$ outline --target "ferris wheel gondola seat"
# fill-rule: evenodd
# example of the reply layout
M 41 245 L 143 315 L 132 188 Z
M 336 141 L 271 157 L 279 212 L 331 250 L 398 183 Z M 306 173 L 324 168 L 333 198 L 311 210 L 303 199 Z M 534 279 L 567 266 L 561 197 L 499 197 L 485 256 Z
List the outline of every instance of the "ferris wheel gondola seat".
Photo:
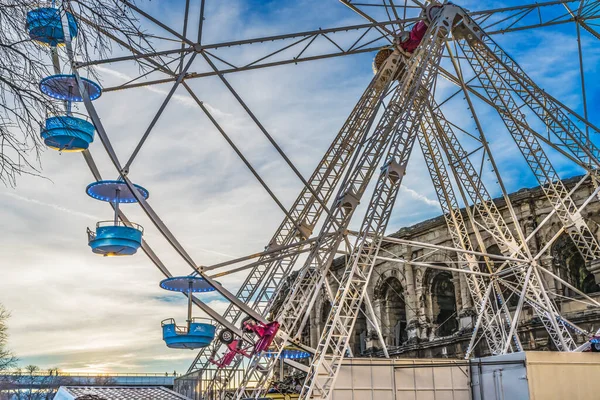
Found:
M 126 226 L 119 223 L 115 224 L 115 221 L 106 221 L 104 222 L 99 222 L 96 227 L 95 233 L 89 232 L 89 245 L 94 253 L 106 256 L 123 256 L 135 254 L 141 245 L 143 229 L 140 225 L 131 223 L 131 226 Z
M 27 13 L 26 25 L 30 38 L 41 43 L 47 44 L 51 46 L 56 46 L 64 43 L 65 39 L 61 18 L 61 10 L 51 7 L 43 7 L 32 10 Z M 70 35 L 72 38 L 77 36 L 78 30 L 76 21 L 72 14 L 66 12 Z
M 246 332 L 252 332 L 256 334 L 260 338 L 255 342 L 254 349 L 254 354 L 259 353 L 268 349 L 275 337 L 280 327 L 280 323 L 276 321 L 269 322 L 265 323 L 253 320 L 254 319 L 249 319 L 242 322 L 243 328 Z
M 83 98 L 80 93 L 78 83 L 75 75 L 61 74 L 49 76 L 41 80 L 40 85 L 39 84 L 41 92 L 54 99 L 73 102 L 82 102 Z M 95 100 L 101 96 L 102 90 L 99 84 L 91 80 L 84 78 L 80 78 L 91 101 Z
M 203 318 L 194 318 L 189 325 L 189 331 L 187 325 L 183 326 L 177 326 L 173 318 L 162 321 L 163 340 L 169 348 L 180 349 L 195 349 L 207 347 L 211 344 L 215 337 L 216 326 L 209 322 L 200 322 L 201 320 L 210 321 Z
M 422 41 L 429 26 L 423 21 L 418 21 L 413 27 L 410 32 L 407 36 L 405 40 L 400 43 L 401 48 L 407 53 L 411 54 L 418 48 Z
M 83 119 L 70 116 L 54 116 L 46 119 L 45 126 L 41 132 L 41 136 L 45 144 L 50 148 L 62 151 L 74 152 L 86 150 L 93 141 L 95 129 L 93 124 Z

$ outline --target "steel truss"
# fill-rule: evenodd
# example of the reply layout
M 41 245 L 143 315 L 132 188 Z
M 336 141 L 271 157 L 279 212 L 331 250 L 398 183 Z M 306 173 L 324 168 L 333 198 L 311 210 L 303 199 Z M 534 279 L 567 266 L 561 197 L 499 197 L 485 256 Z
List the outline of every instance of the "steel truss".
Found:
M 409 94 L 400 105 L 402 112 L 396 134 L 392 139 L 384 167 L 379 177 L 352 255 L 347 263 L 327 321 L 301 393 L 302 398 L 328 398 L 333 390 L 335 381 L 345 355 L 350 337 L 365 294 L 386 228 L 403 178 L 419 127 L 419 120 L 427 101 L 427 94 L 432 87 L 436 76 L 433 66 L 439 63 L 443 46 L 442 42 L 448 31 L 442 22 L 453 24 L 453 18 L 442 15 L 436 24 L 431 25 L 420 50 L 428 55 L 420 73 L 411 83 Z
M 178 86 L 183 86 L 286 215 L 263 254 L 209 267 L 199 268 L 144 198 L 137 199 L 150 220 L 194 271 L 208 281 L 231 303 L 223 316 L 194 296 L 192 300 L 219 324 L 250 343 L 255 340 L 236 325 L 243 315 L 264 323 L 274 317 L 281 325 L 270 356 L 254 353 L 235 397 L 260 396 L 269 386 L 280 354 L 288 342 L 303 347 L 313 355 L 310 367 L 293 362 L 289 364 L 308 373 L 300 398 L 329 398 L 351 334 L 367 288 L 382 242 L 392 240 L 384 236 L 415 140 L 419 143 L 451 236 L 459 265 L 451 271 L 464 273 L 478 316 L 467 357 L 481 336 L 494 355 L 522 349 L 516 332 L 522 307 L 526 304 L 539 316 L 559 351 L 577 350 L 570 331 L 584 332 L 562 317 L 543 285 L 541 274 L 552 274 L 539 264 L 539 258 L 563 230 L 569 235 L 588 262 L 600 259 L 600 246 L 580 213 L 600 191 L 597 174 L 600 153 L 588 134 L 600 130 L 588 121 L 582 54 L 579 46 L 585 116 L 577 114 L 539 88 L 511 58 L 491 39 L 490 35 L 573 22 L 591 34 L 599 38 L 594 23 L 600 16 L 600 1 L 555 1 L 469 13 L 455 5 L 445 5 L 431 22 L 420 46 L 412 55 L 399 49 L 397 36 L 424 18 L 420 13 L 427 8 L 418 1 L 404 1 L 402 6 L 385 1 L 370 4 L 341 0 L 345 5 L 369 21 L 363 24 L 215 44 L 202 44 L 203 0 L 197 41 L 186 37 L 190 0 L 186 0 L 185 22 L 182 35 L 127 0 L 119 1 L 179 41 L 175 49 L 148 52 L 134 46 L 101 27 L 96 28 L 133 54 L 89 62 L 76 62 L 70 36 L 65 28 L 67 54 L 78 79 L 80 69 L 100 64 L 136 61 L 146 69 L 144 74 L 106 92 L 170 82 L 174 85 L 128 161 L 122 165 L 86 92 L 80 93 L 105 148 L 122 179 L 132 189 L 128 175 L 132 163 Z M 372 81 L 309 179 L 305 180 L 225 78 L 225 74 L 306 61 L 370 52 L 385 46 L 394 49 Z M 480 97 L 497 111 L 555 210 L 539 226 L 556 217 L 563 229 L 537 253 L 533 253 L 521 228 L 469 96 Z M 218 76 L 304 184 L 300 194 L 289 210 L 284 207 L 185 81 L 206 76 Z M 489 158 L 508 206 L 510 221 L 506 221 L 484 185 L 479 169 L 469 160 L 474 153 L 465 149 L 434 98 L 436 78 L 441 75 L 459 86 L 473 113 L 483 154 Z M 582 205 L 577 205 L 541 147 L 540 141 L 567 156 L 586 170 L 597 189 Z M 242 361 L 240 355 L 229 368 L 210 370 L 210 360 L 224 351 L 219 342 L 198 354 L 189 371 L 203 370 L 212 396 L 220 399 L 229 389 L 227 383 Z M 322 290 L 330 296 L 333 304 L 316 350 L 306 347 L 300 341 L 309 314 Z M 383 160 L 383 166 L 358 234 L 348 230 L 357 207 Z M 250 273 L 235 295 L 214 280 L 218 276 L 248 269 Z M 255 60 L 240 62 L 234 58 L 241 48 L 267 42 L 282 46 L 259 54 Z M 282 305 L 275 304 L 285 281 L 304 252 L 308 256 Z M 347 255 L 341 279 L 330 274 L 330 266 L 343 244 Z M 519 100 L 549 129 L 545 136 L 530 127 Z M 501 250 L 502 257 L 483 252 L 483 235 L 490 235 Z M 141 247 L 166 277 L 171 273 L 145 241 Z M 514 313 L 507 308 L 504 287 L 521 298 Z M 258 260 L 244 266 L 212 275 L 208 272 L 254 258 Z M 102 179 L 89 150 L 83 155 L 96 180 Z M 445 47 L 456 72 L 453 74 L 440 67 Z M 465 82 L 460 61 L 468 63 L 476 74 L 473 80 Z M 210 66 L 209 72 L 192 72 L 196 57 Z M 376 318 L 368 302 L 369 320 L 383 342 Z M 370 15 L 372 8 L 388 15 L 383 21 Z M 457 43 L 463 55 L 452 54 L 451 43 Z M 316 237 L 313 231 L 323 216 L 325 222 Z M 413 260 L 403 260 L 414 265 L 441 268 Z M 119 210 L 120 220 L 129 225 L 127 217 Z M 466 205 L 464 215 L 459 203 Z M 600 305 L 586 296 L 595 307 Z
M 326 219 L 318 239 L 292 287 L 286 300 L 275 318 L 281 325 L 281 330 L 295 340 L 300 335 L 306 322 L 306 313 L 313 305 L 327 277 L 327 271 L 335 255 L 336 250 L 346 238 L 346 230 L 354 212 L 360 201 L 375 170 L 381 161 L 386 147 L 397 126 L 402 108 L 399 106 L 408 95 L 412 81 L 417 80 L 416 72 L 425 66 L 427 55 L 422 53 L 405 64 L 401 62 L 401 55 L 397 52 L 391 56 L 390 63 L 395 67 L 391 76 L 396 76 L 397 69 L 402 68 L 404 77 L 416 76 L 412 79 L 404 78 L 394 92 L 378 124 L 368 139 L 339 190 L 334 203 L 333 216 Z M 244 382 L 257 381 L 259 387 L 267 385 L 277 357 L 268 358 L 263 355 L 256 355 L 252 360 Z M 280 353 L 285 346 L 288 337 L 284 337 L 276 345 L 275 353 Z M 238 398 L 246 395 L 243 384 L 237 394 Z M 328 233 L 337 233 L 329 236 Z
M 182 45 L 169 50 L 146 52 L 140 51 L 100 26 L 95 27 L 132 52 L 132 55 L 74 63 L 75 68 L 83 68 L 96 65 L 132 61 L 140 61 L 150 64 L 169 76 L 158 78 L 144 76 L 144 81 L 127 83 L 119 86 L 103 89 L 107 92 L 144 86 L 176 82 L 176 72 L 164 65 L 170 61 L 198 52 L 206 54 L 217 64 L 219 73 L 226 74 L 329 58 L 373 52 L 393 42 L 396 32 L 396 27 L 408 27 L 419 20 L 420 7 L 415 5 L 407 13 L 399 6 L 394 7 L 401 10 L 387 20 L 381 22 L 367 16 L 370 10 L 357 6 L 352 8 L 357 11 L 366 10 L 360 13 L 370 21 L 364 24 L 330 28 L 325 28 L 309 31 L 211 44 L 206 44 L 193 41 L 149 15 L 127 0 L 119 0 L 172 35 L 174 39 L 181 40 Z M 597 34 L 596 27 L 588 24 L 600 19 L 600 10 L 596 1 L 589 1 L 574 14 L 564 7 L 579 5 L 580 0 L 557 0 L 467 13 L 484 28 L 488 34 L 503 34 L 536 28 L 552 26 L 576 22 Z M 190 71 L 186 76 L 186 80 L 218 75 L 217 71 L 199 72 Z M 250 45 L 257 54 L 256 58 L 250 61 L 239 58 Z M 281 44 L 279 48 L 262 50 L 259 46 L 264 43 Z M 352 5 L 353 1 L 341 1 L 345 4 Z M 92 20 L 83 21 L 92 25 Z M 385 0 L 380 5 L 387 4 Z M 216 54 L 220 51 L 226 54 Z
M 441 150 L 436 138 L 439 126 L 428 107 L 426 106 L 418 137 L 422 152 L 448 227 L 454 246 L 459 249 L 470 251 L 474 250 L 459 204 L 454 192 L 451 179 L 445 166 Z M 507 335 L 504 328 L 504 319 L 495 312 L 489 292 L 493 288 L 483 277 L 473 274 L 465 275 L 477 314 L 481 316 L 487 328 L 483 332 L 486 342 L 491 354 L 501 354 L 504 350 L 504 345 L 507 341 Z M 481 270 L 475 255 L 461 252 L 457 252 L 460 267 L 473 273 Z M 480 248 L 484 248 L 483 240 L 477 225 L 473 223 L 472 228 Z M 486 271 L 493 271 L 493 266 L 489 258 L 485 257 Z M 471 209 L 467 209 L 471 222 L 475 222 Z
M 395 69 L 389 61 L 374 78 L 342 128 L 309 181 L 311 186 L 320 193 L 322 199 L 328 201 L 332 194 L 357 147 L 364 141 L 365 135 L 372 123 L 395 73 Z M 266 317 L 285 277 L 289 275 L 292 267 L 298 258 L 300 252 L 294 251 L 288 256 L 272 262 L 267 255 L 259 258 L 257 267 L 253 268 L 237 294 L 239 298 L 259 311 Z M 289 244 L 307 239 L 311 236 L 313 229 L 323 210 L 321 206 L 307 190 L 303 190 L 293 206 L 291 214 L 303 230 L 298 230 L 289 219 L 285 219 L 276 234 L 268 245 L 267 249 L 276 249 Z M 230 376 L 243 359 L 239 355 L 237 360 L 231 368 L 218 370 L 208 387 L 208 391 L 216 381 L 230 380 Z M 190 372 L 194 370 L 205 370 L 210 364 L 206 351 L 201 351 L 190 368 Z M 243 313 L 230 304 L 224 316 L 235 323 Z M 219 350 L 214 348 L 212 356 Z
M 567 190 L 554 169 L 536 137 L 529 131 L 523 130 L 517 122 L 526 123 L 526 117 L 510 94 L 510 88 L 503 78 L 512 76 L 507 71 L 508 65 L 504 64 L 506 68 L 501 72 L 497 70 L 503 66 L 496 59 L 491 51 L 480 42 L 469 49 L 461 40 L 461 48 L 473 67 L 477 76 L 488 95 L 496 106 L 505 124 L 545 193 L 547 198 L 557 211 L 558 216 L 564 226 L 568 227 L 567 232 L 578 248 L 585 260 L 593 260 L 600 257 L 600 248 L 596 239 L 580 214 L 578 214 L 576 205 L 570 197 Z M 542 94 L 544 103 L 536 103 L 529 91 L 521 87 L 519 93 L 527 104 L 531 104 L 534 111 L 539 116 L 544 112 L 543 117 L 551 131 L 564 141 L 571 139 L 569 147 L 573 152 L 585 154 L 583 160 L 592 168 L 597 167 L 594 153 L 598 154 L 595 145 L 580 131 L 576 127 L 569 119 L 565 117 L 560 108 L 556 107 L 549 111 L 545 106 L 546 96 Z M 555 112 L 557 116 L 549 116 L 547 112 Z M 589 147 L 584 149 L 583 139 Z
M 439 133 L 443 132 L 439 139 L 455 175 L 455 179 L 474 204 L 473 208 L 478 218 L 474 223 L 491 235 L 503 254 L 523 258 L 523 262 L 511 264 L 514 271 L 514 277 L 519 281 L 519 287 L 527 288 L 527 294 L 554 341 L 561 349 L 565 349 L 565 340 L 557 338 L 559 331 L 569 338 L 568 332 L 564 332 L 564 327 L 556 322 L 557 310 L 548 297 L 539 279 L 530 277 L 526 280 L 527 261 L 531 255 L 524 236 L 518 224 L 514 225 L 520 237 L 520 242 L 516 239 L 478 175 L 457 138 L 439 110 L 432 107 L 432 114 L 438 113 L 436 124 L 438 125 Z M 494 285 L 495 294 L 501 306 L 506 308 L 498 285 Z M 483 314 L 479 314 L 475 330 L 475 334 L 481 325 Z M 471 353 L 476 335 L 474 334 L 467 354 Z M 513 209 L 507 197 L 506 197 L 509 209 Z M 516 343 L 519 348 L 518 337 L 513 337 Z M 508 342 L 504 342 L 504 347 L 508 346 Z M 567 344 L 573 339 L 566 339 Z M 518 221 L 513 215 L 513 221 Z M 546 310 L 539 310 L 542 306 Z M 485 325 L 482 329 L 489 329 Z M 511 323 L 509 318 L 506 323 Z M 506 315 L 510 314 L 505 310 Z

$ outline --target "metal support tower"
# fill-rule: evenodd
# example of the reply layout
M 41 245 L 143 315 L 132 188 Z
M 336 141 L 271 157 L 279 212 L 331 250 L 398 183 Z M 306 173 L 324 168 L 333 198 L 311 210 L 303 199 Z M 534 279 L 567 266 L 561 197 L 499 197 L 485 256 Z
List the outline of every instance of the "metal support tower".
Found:
M 522 69 L 513 59 L 509 56 L 488 36 L 484 36 L 481 41 L 470 42 L 471 49 L 487 62 L 522 100 L 545 124 L 548 129 L 558 141 L 551 141 L 553 147 L 564 149 L 572 154 L 581 161 L 581 165 L 595 174 L 600 166 L 600 150 L 578 126 L 573 120 L 577 120 L 586 127 L 600 133 L 600 129 L 578 114 L 564 105 L 538 86 Z
M 424 106 L 425 96 L 419 93 L 422 86 L 427 93 L 433 84 L 436 67 L 441 56 L 443 38 L 444 38 L 442 23 L 430 26 L 419 50 L 406 61 L 406 73 L 401 86 L 390 102 L 380 124 L 373 134 L 372 141 L 380 144 L 366 148 L 354 170 L 340 191 L 334 214 L 340 218 L 340 226 L 346 227 L 366 188 L 368 182 L 387 144 L 387 138 L 391 137 L 390 152 L 385 165 L 383 182 L 397 181 L 398 185 L 376 185 L 381 190 L 388 188 L 395 198 L 415 136 L 411 134 L 405 138 L 407 128 L 411 133 L 419 127 L 408 122 L 421 114 L 420 106 Z M 315 247 L 315 257 L 308 260 L 294 288 L 277 320 L 287 329 L 297 327 L 298 320 L 314 303 L 318 288 L 322 285 L 337 249 L 346 234 L 342 230 L 334 240 L 330 239 Z M 273 367 L 267 364 L 253 370 L 260 372 L 258 389 L 263 388 Z M 372 216 L 384 229 L 390 213 L 378 214 L 377 205 L 372 205 Z M 311 366 L 303 393 L 317 380 Z M 361 301 L 363 296 L 350 302 L 351 313 L 359 313 Z M 342 346 L 337 353 L 337 361 L 341 362 L 347 343 L 338 340 L 336 347 Z M 323 359 L 325 347 L 319 347 L 312 365 L 321 364 L 316 360 Z M 326 221 L 321 236 L 336 228 Z M 334 300 L 332 314 L 341 298 L 339 291 Z M 394 157 L 399 149 L 404 149 L 402 158 L 398 160 Z M 336 362 L 333 375 L 332 382 L 340 364 Z M 353 248 L 355 253 L 364 246 L 358 244 Z M 367 254 L 368 261 L 375 261 L 373 254 Z M 347 280 L 342 279 L 339 290 L 342 290 Z M 387 197 L 380 191 L 380 200 L 384 201 Z M 238 399 L 244 395 L 244 390 L 239 390 Z M 346 320 L 353 325 L 353 317 Z M 285 341 L 277 346 L 283 349 Z M 255 396 L 259 395 L 260 390 L 256 390 Z M 378 247 L 379 241 L 372 242 Z M 259 361 L 254 359 L 256 367 Z M 251 380 L 250 375 L 245 382 Z M 329 322 L 326 326 L 333 327 Z M 375 218 L 376 213 L 380 218 Z
M 300 398 L 329 398 L 347 349 L 348 343 L 374 267 L 385 230 L 389 221 L 417 134 L 430 91 L 433 87 L 436 76 L 435 70 L 441 58 L 444 41 L 456 19 L 458 9 L 454 7 L 445 7 L 430 25 L 426 37 L 421 44 L 423 50 L 430 54 L 429 62 L 418 76 L 413 79 L 409 95 L 402 104 L 403 113 L 398 128 L 398 133 L 393 137 L 384 166 L 378 179 L 355 245 L 353 253 L 348 261 L 318 346 L 303 387 Z
M 397 70 L 397 66 L 391 61 L 400 57 L 396 56 L 384 64 L 360 99 L 309 180 L 315 191 L 320 193 L 324 202 L 329 200 L 353 155 L 363 142 Z M 289 275 L 299 256 L 299 251 L 297 250 L 281 260 L 270 261 L 270 255 L 259 258 L 259 264 L 253 268 L 237 294 L 240 299 L 267 317 L 271 309 L 272 302 L 281 287 L 284 280 Z M 297 224 L 305 229 L 301 233 L 290 220 L 286 218 L 267 247 L 268 250 L 275 249 L 309 238 L 316 223 L 323 212 L 323 206 L 304 188 L 288 214 L 296 217 Z M 243 357 L 239 355 L 231 367 L 216 370 L 210 382 L 228 381 L 241 362 Z M 189 371 L 197 370 L 206 371 L 211 367 L 206 349 L 199 353 Z M 224 316 L 233 323 L 237 322 L 243 313 L 234 306 L 229 305 Z M 219 346 L 211 351 L 213 357 L 219 350 Z M 209 383 L 208 390 L 210 390 L 213 383 Z
M 567 232 L 586 260 L 594 260 L 600 258 L 600 246 L 584 220 L 578 212 L 575 204 L 536 137 L 528 130 L 523 129 L 519 123 L 526 124 L 526 117 L 510 94 L 510 89 L 498 71 L 492 57 L 485 51 L 486 47 L 480 46 L 476 52 L 463 41 L 458 41 L 466 58 L 474 70 L 479 81 L 491 100 L 497 108 L 506 126 L 549 201 L 553 205 L 562 224 L 568 228 Z M 488 63 L 491 58 L 492 63 Z
M 327 265 L 331 263 L 340 244 L 347 236 L 346 230 L 353 212 L 366 188 L 370 178 L 380 161 L 385 148 L 397 122 L 399 111 L 395 106 L 396 101 L 406 90 L 406 80 L 403 80 L 394 91 L 379 123 L 372 134 L 365 140 L 362 151 L 353 162 L 352 167 L 340 188 L 332 209 L 333 215 L 328 217 L 304 265 L 294 283 L 287 298 L 275 319 L 281 323 L 280 340 L 276 340 L 276 355 L 282 351 L 288 338 L 294 338 L 305 312 L 312 306 L 320 289 L 323 285 L 326 272 L 319 269 L 319 265 Z M 259 387 L 263 387 L 269 379 L 278 357 L 267 357 L 257 354 L 251 361 L 244 382 L 259 382 Z M 396 68 L 400 68 L 400 54 L 396 51 L 390 59 L 398 61 L 392 63 Z M 243 397 L 246 388 L 243 383 L 238 393 L 238 398 Z M 396 77 L 396 69 L 391 76 Z M 409 72 L 404 73 L 409 77 Z M 405 70 L 409 71 L 408 65 Z
M 467 154 L 463 148 L 439 109 L 430 106 L 430 110 L 438 127 L 439 140 L 454 171 L 456 182 L 463 187 L 473 204 L 473 208 L 479 217 L 479 222 L 476 222 L 481 228 L 491 234 L 503 254 L 511 256 L 518 256 L 524 259 L 523 263 L 511 265 L 520 288 L 525 287 L 528 300 L 544 324 L 557 348 L 567 351 L 574 348 L 574 342 L 567 329 L 557 318 L 559 314 L 543 287 L 537 269 L 531 276 L 529 280 L 525 282 L 526 273 L 531 254 L 522 234 L 519 224 L 513 225 L 522 239 L 517 241 L 488 192 L 470 161 Z M 466 351 L 470 354 L 476 336 L 474 334 L 471 341 L 471 347 Z M 481 314 L 474 331 L 479 329 L 482 321 Z M 484 325 L 482 329 L 489 329 Z M 508 324 L 513 323 L 509 319 Z
M 435 122 L 429 108 L 425 107 L 418 138 L 430 176 L 440 204 L 453 243 L 456 248 L 472 252 L 474 248 L 453 188 L 452 183 L 442 156 L 442 152 L 436 139 L 438 126 Z M 471 295 L 476 312 L 481 316 L 487 328 L 482 331 L 491 354 L 502 354 L 506 343 L 511 341 L 505 329 L 506 317 L 502 317 L 495 309 L 505 313 L 505 309 L 496 303 L 496 296 L 490 296 L 493 286 L 480 275 L 474 274 L 464 274 Z M 471 271 L 480 271 L 480 266 L 475 255 L 460 251 L 456 253 L 461 268 Z M 479 229 L 476 224 L 471 224 L 475 237 L 480 248 L 484 247 Z M 488 272 L 492 272 L 493 266 L 488 257 L 484 257 L 484 264 Z M 471 209 L 467 206 L 466 210 L 470 221 L 474 221 Z

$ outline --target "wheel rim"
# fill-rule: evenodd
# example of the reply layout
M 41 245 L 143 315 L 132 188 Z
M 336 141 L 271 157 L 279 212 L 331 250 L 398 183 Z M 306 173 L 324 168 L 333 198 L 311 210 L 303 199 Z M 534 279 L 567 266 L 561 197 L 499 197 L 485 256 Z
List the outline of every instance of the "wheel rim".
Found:
M 233 338 L 233 334 L 229 331 L 223 331 L 223 334 L 222 332 L 221 336 L 224 341 L 231 341 Z

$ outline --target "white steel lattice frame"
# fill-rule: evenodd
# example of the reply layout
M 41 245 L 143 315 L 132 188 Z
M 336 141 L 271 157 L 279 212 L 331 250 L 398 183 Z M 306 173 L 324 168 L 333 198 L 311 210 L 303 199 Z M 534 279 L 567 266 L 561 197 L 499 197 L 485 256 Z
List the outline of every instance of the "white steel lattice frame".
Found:
M 391 214 L 419 128 L 419 120 L 428 99 L 427 94 L 432 87 L 435 77 L 434 67 L 439 61 L 443 47 L 442 43 L 445 35 L 442 15 L 437 23 L 430 26 L 422 44 L 422 51 L 428 53 L 421 73 L 412 80 L 412 86 L 401 107 L 402 111 L 398 132 L 392 140 L 384 166 L 376 184 L 369 208 L 364 220 L 352 255 L 348 261 L 317 349 L 300 396 L 308 399 L 312 395 L 318 398 L 328 398 L 333 389 L 336 377 L 346 352 L 347 346 L 377 258 L 381 241 L 390 218 Z
M 454 246 L 464 250 L 470 251 L 474 250 L 464 219 L 442 156 L 442 152 L 436 139 L 437 126 L 427 106 L 424 111 L 424 115 L 418 137 L 425 161 L 440 203 Z M 504 320 L 494 310 L 490 300 L 489 292 L 493 288 L 480 275 L 466 274 L 465 278 L 468 284 L 474 307 L 485 323 L 487 329 L 482 330 L 491 354 L 502 354 L 507 335 L 504 331 Z M 457 252 L 460 267 L 472 271 L 479 271 L 480 267 L 475 255 L 461 252 Z M 477 225 L 473 224 L 472 228 L 480 248 L 484 248 L 482 239 Z M 489 258 L 485 257 L 485 266 L 488 271 L 492 270 Z M 474 221 L 471 210 L 466 208 L 470 217 L 470 221 Z
M 329 199 L 342 175 L 350 156 L 354 150 L 364 139 L 365 134 L 375 117 L 383 96 L 392 80 L 393 71 L 384 67 L 374 78 L 344 125 L 309 182 L 322 193 L 325 200 Z M 284 278 L 290 274 L 291 269 L 300 254 L 296 253 L 281 260 L 269 262 L 268 257 L 259 259 L 260 265 L 251 271 L 248 277 L 238 293 L 239 297 L 260 311 L 263 315 L 270 310 L 271 301 L 276 298 L 276 294 Z M 283 236 L 285 224 L 289 224 L 288 219 L 284 221 L 276 236 L 271 241 L 269 246 L 281 246 L 287 242 L 309 237 L 316 222 L 322 210 L 311 195 L 304 190 L 292 208 L 296 212 L 300 213 L 306 209 L 306 205 L 312 206 L 314 212 L 302 215 L 296 220 L 303 221 L 299 224 L 307 229 L 304 235 L 300 235 L 297 231 L 291 231 L 291 235 Z M 240 355 L 232 367 L 217 371 L 207 390 L 217 381 L 229 380 L 230 376 L 240 363 L 242 358 Z M 225 317 L 236 322 L 242 314 L 231 305 L 227 309 Z M 190 368 L 204 370 L 210 365 L 203 350 L 196 358 L 196 363 L 204 358 L 204 365 L 200 368 L 193 364 Z M 263 284 L 253 301 L 249 301 L 256 293 L 255 289 L 259 284 Z
M 340 189 L 337 202 L 337 212 L 334 216 L 339 218 L 339 225 L 346 229 L 354 211 L 366 189 L 368 183 L 383 155 L 384 149 L 390 145 L 392 153 L 386 159 L 384 176 L 388 177 L 392 175 L 397 177 L 398 187 L 405 168 L 403 161 L 408 161 L 408 155 L 414 141 L 414 136 L 402 139 L 402 127 L 407 124 L 407 119 L 403 118 L 406 107 L 412 108 L 418 90 L 421 86 L 421 79 L 427 78 L 432 82 L 435 75 L 432 71 L 437 63 L 435 59 L 441 45 L 439 41 L 429 40 L 412 58 L 405 60 L 404 77 L 391 100 L 372 136 L 351 173 Z M 282 324 L 282 329 L 288 332 L 296 332 L 296 337 L 303 330 L 297 327 L 298 317 L 304 315 L 312 306 L 326 277 L 336 249 L 344 238 L 344 230 L 340 230 L 335 239 L 328 239 L 326 243 L 315 246 L 314 256 L 308 259 L 276 319 Z M 265 387 L 273 367 L 273 358 L 261 362 L 260 357 L 254 357 L 251 372 L 244 382 L 249 382 L 253 379 L 252 373 L 259 374 L 257 387 Z M 405 144 L 405 159 L 397 160 L 392 156 L 401 144 Z M 336 228 L 332 221 L 326 221 L 321 233 L 323 235 Z M 353 311 L 358 314 L 362 297 L 353 303 Z M 284 349 L 286 342 L 282 341 L 276 345 L 279 353 Z M 236 397 L 241 398 L 246 395 L 243 384 Z M 333 308 L 340 297 L 339 292 L 334 298 Z M 346 349 L 345 344 L 338 354 L 343 354 Z M 374 260 L 374 255 L 368 254 L 368 260 Z M 339 287 L 343 287 L 343 279 Z M 413 109 L 413 113 L 420 114 Z M 382 195 L 382 199 L 388 198 Z M 338 335 L 339 339 L 344 335 Z
M 306 180 L 296 173 L 305 186 L 289 211 L 284 207 L 232 142 L 227 140 L 287 216 L 264 252 L 249 268 L 251 272 L 236 296 L 219 284 L 208 272 L 234 263 L 202 268 L 196 264 L 146 201 L 138 197 L 141 207 L 163 235 L 195 272 L 212 284 L 232 304 L 223 317 L 194 296 L 193 301 L 222 326 L 242 337 L 242 333 L 235 323 L 244 313 L 259 321 L 265 321 L 286 275 L 291 271 L 302 252 L 309 251 L 309 258 L 292 287 L 291 295 L 277 316 L 283 326 L 275 342 L 279 353 L 289 339 L 296 343 L 321 287 L 326 286 L 329 267 L 341 243 L 348 243 L 346 228 L 387 146 L 393 156 L 399 148 L 402 155 L 396 163 L 388 157 L 355 246 L 350 246 L 351 255 L 318 349 L 310 349 L 315 355 L 301 397 L 327 397 L 331 391 L 375 261 L 414 140 L 419 140 L 459 258 L 459 266 L 465 271 L 475 303 L 482 301 L 475 333 L 480 326 L 490 350 L 497 354 L 520 348 L 518 338 L 514 335 L 521 306 L 526 302 L 537 312 L 559 350 L 575 350 L 575 345 L 568 330 L 576 327 L 561 316 L 543 286 L 536 255 L 529 251 L 527 240 L 516 223 L 516 238 L 500 214 L 448 123 L 429 93 L 437 73 L 460 85 L 463 92 L 477 94 L 477 89 L 440 67 L 437 62 L 423 62 L 424 46 L 411 57 L 405 57 L 406 68 L 373 134 L 367 134 L 392 78 L 398 78 L 394 69 L 383 80 L 381 72 L 372 82 L 311 177 Z M 542 151 L 538 139 L 564 153 L 571 153 L 596 181 L 599 152 L 587 133 L 599 129 L 542 90 L 482 31 L 492 34 L 574 22 L 598 38 L 591 22 L 599 17 L 600 1 L 580 1 L 575 11 L 569 7 L 575 1 L 554 1 L 473 13 L 458 11 L 473 18 L 465 18 L 465 24 L 474 36 L 458 42 L 486 91 L 487 99 L 502 117 L 529 164 L 555 206 L 555 213 L 586 259 L 598 259 L 598 243 L 581 217 L 581 205 L 578 209 Z M 362 10 L 360 3 L 341 1 L 369 20 L 368 24 L 209 45 L 202 44 L 203 0 L 197 42 L 186 37 L 187 13 L 182 35 L 128 1 L 120 1 L 181 41 L 179 49 L 143 54 L 104 29 L 106 35 L 131 51 L 134 55 L 86 63 L 77 63 L 66 28 L 67 52 L 78 80 L 78 69 L 103 63 L 136 60 L 169 77 L 122 85 L 106 91 L 173 82 L 173 87 L 128 161 L 121 165 L 87 93 L 81 92 L 87 110 L 114 165 L 127 185 L 133 187 L 127 175 L 135 158 L 178 86 L 183 86 L 226 139 L 227 135 L 186 82 L 190 79 L 217 75 L 270 140 L 270 135 L 223 76 L 228 73 L 372 51 L 381 48 L 381 42 L 394 43 L 397 28 L 407 28 L 419 19 L 406 17 L 407 2 L 402 6 L 382 3 L 391 21 L 378 22 Z M 438 146 L 442 148 L 465 204 L 474 203 L 467 213 L 477 241 L 481 246 L 480 230 L 491 234 L 508 260 L 496 269 L 485 254 L 485 265 L 493 277 L 486 287 L 473 254 L 473 247 Z M 294 41 L 241 67 L 212 53 L 221 48 L 290 40 Z M 259 389 L 266 388 L 277 356 L 267 360 L 257 354 L 250 364 L 245 381 L 257 380 Z M 544 122 L 552 136 L 543 139 L 530 128 L 509 92 L 517 96 Z M 518 279 L 512 290 L 523 295 L 514 315 L 509 313 L 498 284 L 511 285 L 500 272 L 504 269 Z M 337 49 L 315 56 L 302 56 L 317 39 L 329 40 Z M 361 34 L 350 48 L 342 48 L 329 35 L 341 32 L 352 32 Z M 144 241 L 141 248 L 166 277 L 171 273 Z M 213 70 L 207 73 L 189 72 L 198 53 Z M 566 7 L 567 13 L 546 21 L 541 11 L 555 6 Z M 83 155 L 95 178 L 100 181 L 101 174 L 88 150 Z M 273 61 L 275 55 L 290 48 L 302 49 L 297 56 Z M 208 367 L 206 352 L 201 352 L 189 370 Z M 345 170 L 350 171 L 341 185 L 340 193 L 328 210 L 327 205 Z M 312 231 L 324 212 L 327 220 L 320 234 L 311 239 Z M 180 62 L 175 71 L 161 58 L 172 55 Z M 526 17 L 538 13 L 540 19 L 531 24 Z M 427 88 L 409 97 L 410 88 Z M 586 134 L 573 121 L 573 117 L 585 125 Z M 125 215 L 119 210 L 120 220 L 129 225 Z M 292 169 L 297 172 L 284 153 L 279 151 Z M 237 396 L 244 396 L 246 387 L 242 385 Z M 437 69 L 418 72 L 418 66 Z M 213 356 L 221 350 L 218 344 L 213 349 Z M 374 31 L 379 37 L 366 39 Z

